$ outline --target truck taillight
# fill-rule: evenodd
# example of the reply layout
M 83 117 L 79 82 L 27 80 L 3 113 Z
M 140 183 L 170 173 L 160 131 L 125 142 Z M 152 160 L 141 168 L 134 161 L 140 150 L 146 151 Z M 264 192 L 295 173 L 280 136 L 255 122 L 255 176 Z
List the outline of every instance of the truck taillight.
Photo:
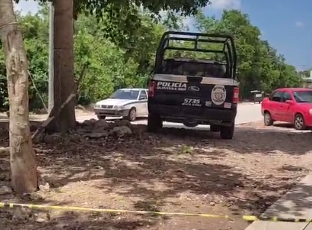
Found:
M 148 95 L 149 97 L 153 97 L 155 93 L 156 83 L 155 81 L 150 81 Z
M 239 88 L 238 87 L 234 87 L 233 94 L 233 103 L 238 103 L 239 101 Z

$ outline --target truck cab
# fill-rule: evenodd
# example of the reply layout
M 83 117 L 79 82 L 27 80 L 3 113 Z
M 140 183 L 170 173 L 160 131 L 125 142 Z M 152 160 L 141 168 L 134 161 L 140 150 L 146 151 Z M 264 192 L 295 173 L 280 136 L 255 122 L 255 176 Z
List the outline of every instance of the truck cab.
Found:
M 148 131 L 155 132 L 161 128 L 164 121 L 181 123 L 188 127 L 195 127 L 200 124 L 209 125 L 212 132 L 220 132 L 221 139 L 232 139 L 234 134 L 237 106 L 239 99 L 239 83 L 236 78 L 236 65 L 237 61 L 234 40 L 231 35 L 211 34 L 169 31 L 163 34 L 157 50 L 154 71 L 149 82 L 148 107 Z M 215 47 L 223 47 L 220 49 L 211 49 Z M 196 55 L 196 53 L 201 53 L 201 55 Z M 175 54 L 173 58 L 170 54 Z M 174 41 L 177 45 L 173 45 Z M 191 54 L 193 51 L 195 55 Z

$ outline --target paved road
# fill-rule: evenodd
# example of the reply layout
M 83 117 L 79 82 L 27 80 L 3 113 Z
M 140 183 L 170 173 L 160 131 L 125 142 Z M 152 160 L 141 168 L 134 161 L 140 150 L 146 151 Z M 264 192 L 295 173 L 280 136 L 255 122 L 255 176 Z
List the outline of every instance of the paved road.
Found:
M 262 120 L 261 109 L 261 108 L 260 104 L 247 103 L 245 104 L 240 104 L 238 108 L 238 112 L 236 122 L 238 124 L 246 123 L 250 122 L 254 122 Z M 182 124 L 173 123 L 169 122 L 165 122 L 164 125 L 165 127 L 182 128 L 187 128 Z M 97 117 L 93 115 L 89 116 L 85 116 L 79 115 L 81 116 L 77 116 L 77 121 L 81 122 L 88 119 L 95 118 Z M 131 123 L 135 124 L 145 124 L 147 123 L 146 119 L 142 119 Z M 207 129 L 207 126 L 201 125 L 200 125 L 195 128 L 197 129 Z
M 259 104 L 244 104 L 239 106 L 238 111 L 236 123 L 239 124 L 251 122 L 254 122 L 262 120 L 263 118 L 261 114 L 261 105 Z

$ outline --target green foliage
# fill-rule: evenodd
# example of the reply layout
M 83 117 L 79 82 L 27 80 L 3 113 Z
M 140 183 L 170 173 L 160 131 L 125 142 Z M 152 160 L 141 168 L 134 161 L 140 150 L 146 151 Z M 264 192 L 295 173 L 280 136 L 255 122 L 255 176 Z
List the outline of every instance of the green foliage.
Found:
M 153 68 L 155 52 L 160 38 L 166 28 L 160 24 L 155 24 L 148 14 L 141 13 L 137 15 L 142 23 L 133 31 L 134 36 L 125 38 L 122 42 L 112 39 L 106 32 L 108 27 L 111 27 L 111 21 L 108 17 L 98 21 L 95 17 L 83 15 L 81 15 L 75 23 L 75 75 L 78 80 L 83 69 L 86 69 L 79 86 L 79 90 L 78 103 L 84 104 L 88 104 L 104 98 L 113 93 L 117 88 L 126 87 L 146 87 L 147 77 Z M 29 63 L 30 79 L 30 87 L 29 91 L 30 103 L 30 109 L 43 108 L 43 104 L 39 94 L 47 105 L 48 81 L 48 10 L 46 5 L 44 5 L 37 15 L 27 15 L 23 16 L 18 14 L 18 19 L 23 33 L 25 46 Z M 7 95 L 5 68 L 3 53 L 0 53 L 0 74 L 1 80 L 0 101 L 1 105 L 4 105 Z
M 21 16 L 17 11 L 17 18 L 20 24 L 20 27 L 23 33 L 24 39 L 24 44 L 27 52 L 27 56 L 29 61 L 29 71 L 34 74 L 30 76 L 30 86 L 29 91 L 30 105 L 30 109 L 39 108 L 43 108 L 43 102 L 39 98 L 39 95 L 34 86 L 31 82 L 35 82 L 35 84 L 42 97 L 47 99 L 47 72 L 48 40 L 48 32 L 47 30 L 48 22 L 42 18 L 37 15 L 29 15 Z M 7 94 L 7 85 L 5 64 L 3 51 L 0 54 L 0 105 L 4 105 L 2 109 L 7 109 L 8 105 Z M 44 103 L 48 103 L 46 101 Z
M 161 36 L 168 28 L 185 29 L 181 22 L 183 18 L 173 11 L 163 15 L 163 19 L 159 21 L 152 17 L 161 3 L 153 2 L 157 7 L 148 11 L 128 6 L 124 8 L 117 14 L 110 14 L 108 5 L 100 18 L 89 15 L 81 14 L 75 22 L 75 75 L 78 80 L 83 69 L 85 69 L 84 75 L 79 85 L 78 98 L 78 104 L 88 104 L 103 99 L 113 93 L 117 88 L 126 87 L 146 87 L 147 80 L 153 68 L 155 59 L 155 53 Z M 226 32 L 234 35 L 239 56 L 238 75 L 241 81 L 241 89 L 243 97 L 248 97 L 251 90 L 257 89 L 269 91 L 277 87 L 288 86 L 298 86 L 301 79 L 293 66 L 286 64 L 285 59 L 272 48 L 267 41 L 262 41 L 259 29 L 250 23 L 248 16 L 234 10 L 235 11 L 225 11 L 220 19 L 204 16 L 201 11 L 196 16 L 196 26 L 200 32 Z M 28 15 L 22 16 L 18 14 L 18 20 L 22 29 L 29 62 L 30 78 L 30 109 L 43 108 L 39 93 L 47 105 L 48 79 L 48 10 L 46 5 L 42 3 L 42 8 L 37 15 Z M 0 56 L 0 104 L 4 106 L 7 97 L 4 55 L 1 51 Z M 185 52 L 169 52 L 169 54 L 177 56 L 188 56 L 196 58 L 217 58 L 216 56 L 203 54 L 193 54 Z M 128 26 L 129 21 L 125 21 L 130 14 L 136 19 Z M 188 46 L 187 42 L 179 45 Z
M 29 14 L 25 16 L 19 16 L 18 19 L 23 33 L 24 39 L 24 44 L 27 52 L 27 56 L 29 63 L 29 72 L 32 74 L 29 76 L 30 84 L 29 92 L 30 104 L 30 109 L 43 108 L 43 103 L 47 106 L 48 78 L 48 38 L 48 30 L 47 32 L 48 24 L 47 17 L 40 17 L 40 15 L 31 15 Z M 40 96 L 45 99 L 41 102 Z
M 123 43 L 126 39 L 135 35 L 135 31 L 141 24 L 141 18 L 139 13 L 143 10 L 149 13 L 149 17 L 153 19 L 155 23 L 161 19 L 161 13 L 165 11 L 169 12 L 164 16 L 164 21 L 167 26 L 173 26 L 177 30 L 179 27 L 179 16 L 185 16 L 194 15 L 197 11 L 197 10 L 210 4 L 210 0 L 190 0 L 186 1 L 182 0 L 161 0 L 157 1 L 149 0 L 138 0 L 134 1 L 122 0 L 73 0 L 74 8 L 73 16 L 77 20 L 78 16 L 85 14 L 95 16 L 98 21 L 105 21 L 105 25 L 102 29 L 103 33 L 105 30 L 106 37 L 113 38 L 114 42 Z M 62 0 L 36 0 L 42 5 L 48 2 L 56 2 Z M 17 3 L 21 0 L 13 0 Z
M 236 47 L 238 54 L 238 76 L 241 83 L 242 97 L 248 97 L 251 90 L 261 90 L 269 92 L 278 87 L 295 87 L 300 85 L 301 80 L 294 66 L 288 65 L 282 55 L 278 55 L 276 50 L 270 46 L 268 42 L 261 39 L 261 33 L 259 29 L 251 24 L 248 15 L 244 14 L 237 10 L 232 10 L 228 11 L 224 11 L 222 16 L 218 21 L 216 18 L 204 16 L 202 12 L 199 12 L 196 16 L 196 26 L 199 31 L 204 32 L 216 32 L 232 34 L 235 39 Z
M 139 15 L 143 21 L 140 26 L 136 28 L 132 37 L 125 39 L 123 43 L 117 42 L 107 36 L 105 28 L 110 21 L 103 21 L 98 22 L 94 17 L 81 15 L 78 19 L 75 26 L 75 49 L 76 77 L 83 67 L 87 65 L 87 70 L 80 87 L 80 93 L 79 98 L 85 102 L 93 102 L 108 96 L 115 90 L 122 87 L 146 87 L 146 74 L 152 70 L 155 52 L 160 37 L 164 31 L 164 27 L 153 23 L 151 19 L 145 15 Z
M 95 14 L 100 17 L 103 15 L 103 12 L 108 12 L 114 14 L 118 14 L 121 10 L 125 10 L 126 12 L 130 9 L 141 7 L 148 10 L 153 13 L 158 14 L 163 10 L 169 10 L 175 12 L 181 12 L 182 15 L 190 15 L 196 13 L 197 9 L 205 6 L 211 2 L 208 0 L 190 0 L 186 1 L 178 0 L 180 1 L 164 0 L 155 1 L 151 0 L 139 0 L 135 1 L 121 0 L 109 0 L 105 1 L 99 0 L 74 0 L 75 11 L 80 13 L 81 12 L 88 12 L 92 14 Z
M 79 101 L 87 103 L 108 95 L 116 88 L 134 85 L 138 85 L 145 86 L 148 72 L 152 70 L 153 62 L 153 58 L 158 42 L 159 38 L 164 30 L 164 26 L 160 26 L 155 23 L 161 20 L 160 16 L 161 12 L 170 10 L 163 19 L 164 25 L 178 29 L 180 21 L 178 15 L 190 15 L 195 13 L 198 8 L 205 6 L 209 3 L 209 0 L 192 0 L 187 2 L 183 1 L 170 1 L 166 0 L 154 1 L 139 0 L 134 2 L 122 0 L 123 1 L 110 0 L 106 1 L 98 0 L 74 0 L 74 10 L 73 15 L 77 22 L 75 45 L 75 56 L 76 60 L 75 67 L 75 71 L 78 76 L 80 70 L 87 66 L 87 71 L 80 88 L 79 93 Z M 30 61 L 30 69 L 34 74 L 37 87 L 44 92 L 42 97 L 46 98 L 47 86 L 47 69 L 41 61 L 45 59 L 45 66 L 47 62 L 47 54 L 42 50 L 43 46 L 47 46 L 47 41 L 37 44 L 33 43 L 34 36 L 29 39 L 29 35 L 36 35 L 40 19 L 46 23 L 47 9 L 47 2 L 55 2 L 59 0 L 37 0 L 43 8 L 41 15 L 37 15 L 36 19 L 30 18 L 25 19 L 28 23 L 27 31 L 25 31 L 25 40 L 28 57 Z M 30 98 L 36 100 L 36 94 L 30 90 Z M 45 30 L 41 28 L 40 33 L 47 34 L 47 26 Z M 14 0 L 17 4 L 20 0 Z M 36 107 L 37 103 L 31 103 Z

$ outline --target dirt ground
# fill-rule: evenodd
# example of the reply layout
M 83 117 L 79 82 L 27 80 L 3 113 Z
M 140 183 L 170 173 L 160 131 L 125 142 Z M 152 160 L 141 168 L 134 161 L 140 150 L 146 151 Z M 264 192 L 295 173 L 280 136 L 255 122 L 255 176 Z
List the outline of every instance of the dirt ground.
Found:
M 196 217 L 183 217 L 140 215 L 115 213 L 107 214 L 51 211 L 47 212 L 14 211 L 10 210 L 0 210 L 0 230 L 56 229 L 77 230 L 91 229 L 98 230 L 170 229 L 175 230 L 241 230 L 249 225 L 236 215 L 245 214 L 258 215 L 286 192 L 311 169 L 312 149 L 310 145 L 312 134 L 308 132 L 295 132 L 286 126 L 264 127 L 261 122 L 237 126 L 234 140 L 220 140 L 218 134 L 203 131 L 165 128 L 160 134 L 147 134 L 143 125 L 130 126 L 133 134 L 125 137 L 110 136 L 98 138 L 86 138 L 81 130 L 66 136 L 54 135 L 46 137 L 43 143 L 35 144 L 36 152 L 43 185 L 38 193 L 17 198 L 10 194 L 0 195 L 0 201 L 100 208 L 156 211 L 224 214 L 232 216 L 231 220 Z M 9 160 L 7 156 L 0 156 L 0 186 L 9 186 Z M 8 144 L 5 138 L 1 138 L 1 146 Z M 3 130 L 2 137 L 8 135 Z

